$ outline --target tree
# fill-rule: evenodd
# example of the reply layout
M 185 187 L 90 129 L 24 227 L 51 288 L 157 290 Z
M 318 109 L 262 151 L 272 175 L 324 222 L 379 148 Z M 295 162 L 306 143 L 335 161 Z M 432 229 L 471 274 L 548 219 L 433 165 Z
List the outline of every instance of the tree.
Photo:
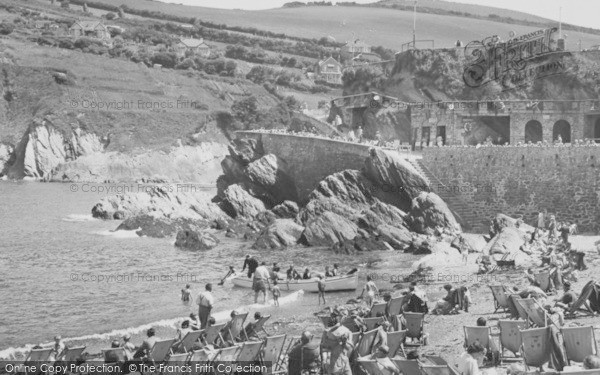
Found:
M 70 5 L 70 4 L 69 0 L 62 0 L 61 5 L 62 8 L 69 9 Z
M 116 14 L 112 12 L 108 12 L 105 16 L 106 19 L 109 20 L 113 20 L 117 18 L 117 15 Z
M 235 119 L 248 127 L 248 126 L 257 122 L 258 116 L 258 103 L 257 99 L 254 95 L 250 95 L 249 97 L 242 99 L 237 100 L 232 104 L 231 109 L 232 114 Z
M 162 52 L 164 53 L 157 53 L 153 56 L 151 60 L 153 64 L 159 64 L 166 68 L 174 68 L 177 61 L 177 56 L 173 53 L 168 53 Z
M 82 8 L 84 13 L 89 13 L 89 9 L 88 8 L 87 3 L 84 3 Z
M 125 13 L 122 7 L 119 7 L 118 10 L 118 14 L 119 18 L 125 18 Z
M 2 23 L 0 23 L 0 35 L 8 35 L 12 33 L 14 31 L 15 27 L 14 25 L 4 22 Z

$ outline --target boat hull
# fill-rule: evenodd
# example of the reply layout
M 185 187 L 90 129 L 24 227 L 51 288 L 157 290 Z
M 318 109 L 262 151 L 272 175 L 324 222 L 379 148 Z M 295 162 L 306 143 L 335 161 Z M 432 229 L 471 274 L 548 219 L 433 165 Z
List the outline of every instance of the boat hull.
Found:
M 356 290 L 358 286 L 358 275 L 356 274 L 325 278 L 325 292 Z M 281 291 L 294 291 L 303 290 L 306 292 L 318 292 L 318 279 L 314 278 L 309 280 L 278 280 L 278 285 Z M 229 280 L 237 287 L 252 288 L 252 278 L 249 278 L 245 275 L 239 275 Z

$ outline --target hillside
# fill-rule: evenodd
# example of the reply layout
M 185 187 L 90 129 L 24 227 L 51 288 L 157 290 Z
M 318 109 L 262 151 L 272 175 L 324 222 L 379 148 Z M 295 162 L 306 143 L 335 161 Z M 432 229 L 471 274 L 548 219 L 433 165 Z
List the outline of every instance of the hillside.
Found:
M 412 39 L 413 13 L 408 11 L 370 7 L 357 7 L 351 6 L 284 8 L 255 11 L 217 9 L 164 3 L 145 0 L 128 0 L 126 4 L 129 8 L 160 12 L 180 17 L 192 18 L 196 17 L 204 21 L 209 21 L 230 26 L 257 27 L 263 30 L 295 36 L 320 39 L 319 38 L 330 36 L 341 42 L 357 37 L 372 45 L 381 45 L 388 48 L 399 50 L 402 44 Z M 433 39 L 436 47 L 450 47 L 459 39 L 463 41 L 478 40 L 494 34 L 506 38 L 511 30 L 521 35 L 535 30 L 540 26 L 526 26 L 497 22 L 486 19 L 479 19 L 457 16 L 419 13 L 417 17 L 417 39 Z M 569 31 L 567 44 L 570 49 L 578 49 L 577 43 L 581 39 L 582 49 L 600 43 L 600 35 Z M 96 0 L 100 2 L 117 6 L 123 4 L 123 0 Z M 547 26 L 555 26 L 554 22 L 549 22 Z M 500 11 L 492 8 L 496 14 Z M 481 14 L 488 11 L 481 9 Z

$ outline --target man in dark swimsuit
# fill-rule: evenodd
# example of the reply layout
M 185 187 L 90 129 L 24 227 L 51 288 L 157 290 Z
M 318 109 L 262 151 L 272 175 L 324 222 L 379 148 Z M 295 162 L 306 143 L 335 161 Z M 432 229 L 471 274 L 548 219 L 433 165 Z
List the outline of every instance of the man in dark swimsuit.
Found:
M 251 278 L 256 269 L 259 265 L 258 261 L 253 257 L 249 255 L 246 255 L 246 256 L 243 267 L 242 272 L 248 267 L 248 272 L 247 274 L 248 278 Z

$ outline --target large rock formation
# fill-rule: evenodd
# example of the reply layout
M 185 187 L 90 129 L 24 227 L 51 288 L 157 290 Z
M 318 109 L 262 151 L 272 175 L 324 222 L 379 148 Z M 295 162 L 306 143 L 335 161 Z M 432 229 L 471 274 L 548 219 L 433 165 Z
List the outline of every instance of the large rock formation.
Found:
M 220 241 L 216 237 L 209 233 L 203 232 L 199 232 L 191 230 L 183 230 L 178 232 L 176 237 L 175 246 L 189 249 L 194 250 L 208 250 L 213 248 L 218 245 Z
M 8 166 L 12 164 L 14 157 L 14 149 L 11 145 L 0 143 L 0 177 L 4 175 L 5 171 L 8 167 Z
M 300 238 L 305 228 L 299 225 L 291 219 L 277 219 L 262 231 L 258 238 L 255 242 L 252 247 L 256 249 L 281 249 L 286 247 L 295 245 Z
M 421 192 L 417 197 L 413 199 L 412 207 L 407 220 L 411 229 L 422 234 L 435 234 L 436 230 L 446 230 L 452 232 L 461 231 L 460 225 L 444 201 L 434 193 Z
M 31 125 L 17 146 L 15 152 L 15 162 L 9 169 L 8 177 L 15 178 L 28 177 L 38 179 L 49 179 L 54 168 L 63 163 L 81 156 L 93 154 L 104 150 L 104 142 L 95 134 L 85 132 L 78 128 L 73 129 L 69 135 L 56 129 L 49 120 L 42 120 Z
M 509 226 L 501 229 L 500 233 L 499 233 L 494 236 L 483 250 L 483 253 L 488 255 L 512 253 L 518 251 L 525 244 L 526 238 L 523 232 L 514 227 Z
M 223 211 L 233 218 L 248 219 L 252 219 L 261 212 L 266 210 L 265 204 L 260 200 L 250 195 L 241 185 L 235 184 L 226 188 L 223 194 L 224 196 L 220 204 Z
M 273 154 L 268 154 L 250 163 L 245 169 L 245 173 L 251 183 L 262 187 L 272 197 L 273 201 L 268 203 L 275 205 L 287 200 L 296 201 L 298 197 L 295 184 L 288 171 L 287 163 Z
M 308 221 L 303 234 L 305 240 L 308 245 L 315 246 L 331 246 L 339 242 L 348 240 L 352 240 L 358 235 L 358 226 L 351 221 L 331 211 L 327 211 L 316 217 Z

